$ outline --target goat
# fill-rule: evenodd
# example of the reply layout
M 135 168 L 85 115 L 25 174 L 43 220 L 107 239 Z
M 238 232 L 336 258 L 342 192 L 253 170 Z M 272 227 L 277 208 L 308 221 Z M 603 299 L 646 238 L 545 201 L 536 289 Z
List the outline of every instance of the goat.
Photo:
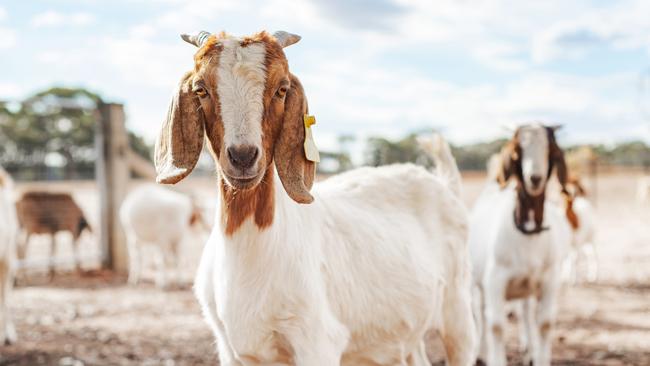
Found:
M 155 185 L 149 184 L 137 188 L 128 194 L 120 207 L 120 220 L 126 234 L 130 264 L 128 282 L 134 285 L 139 282 L 142 268 L 142 259 L 141 250 L 144 244 L 150 244 L 156 248 L 155 260 L 157 267 L 157 272 L 156 284 L 161 288 L 166 287 L 168 276 L 166 272 L 170 267 L 175 269 L 178 278 L 180 263 L 180 245 L 182 240 L 189 232 L 191 226 L 203 223 L 201 212 L 188 196 Z
M 16 244 L 18 225 L 13 195 L 13 183 L 11 177 L 0 166 L 0 344 L 8 345 L 16 341 L 17 336 L 8 304 L 13 286 L 14 282 L 16 256 Z
M 594 283 L 598 277 L 598 262 L 595 247 L 595 230 L 596 226 L 594 209 L 589 200 L 585 189 L 577 176 L 571 176 L 568 180 L 566 186 L 569 195 L 564 195 L 565 201 L 565 207 L 567 218 L 573 230 L 571 252 L 565 264 L 565 278 L 570 279 L 574 284 L 577 283 L 579 276 L 578 269 L 582 267 L 583 261 L 587 271 L 587 280 Z
M 24 233 L 24 237 L 19 247 L 19 258 L 24 259 L 31 235 L 36 234 L 49 234 L 51 238 L 51 247 L 50 254 L 52 258 L 56 255 L 57 248 L 56 233 L 63 231 L 71 232 L 76 268 L 80 271 L 80 261 L 78 257 L 78 242 L 81 235 L 84 231 L 90 232 L 91 228 L 83 212 L 70 194 L 39 191 L 28 191 L 23 194 L 16 204 L 19 223 Z M 50 259 L 50 275 L 54 275 L 54 263 Z
M 488 366 L 506 365 L 505 343 L 506 301 L 522 299 L 524 324 L 529 342 L 524 364 L 551 365 L 551 331 L 555 318 L 560 282 L 560 263 L 571 242 L 571 230 L 565 214 L 561 208 L 545 200 L 546 185 L 554 168 L 564 192 L 567 178 L 566 166 L 562 152 L 555 140 L 555 128 L 535 123 L 519 127 L 511 140 L 502 150 L 497 181 L 490 181 L 479 197 L 470 215 L 469 246 L 473 267 L 474 290 L 473 305 L 480 342 L 479 361 L 487 361 Z M 507 184 L 512 177 L 516 184 Z M 496 165 L 493 158 L 489 165 Z
M 155 161 L 158 183 L 174 184 L 190 174 L 202 150 L 204 136 L 217 167 L 219 189 L 215 225 L 203 252 L 195 283 L 195 293 L 216 337 L 221 366 L 266 365 L 332 366 L 337 365 L 431 365 L 425 351 L 424 334 L 434 328 L 440 332 L 450 365 L 470 365 L 474 360 L 475 341 L 471 305 L 469 257 L 466 246 L 466 211 L 457 193 L 459 179 L 445 180 L 415 165 L 398 165 L 378 168 L 362 168 L 334 176 L 314 186 L 316 153 L 313 149 L 306 97 L 299 79 L 290 73 L 283 48 L 297 42 L 301 37 L 283 31 L 271 35 L 263 32 L 242 39 L 224 33 L 215 36 L 205 32 L 182 38 L 198 47 L 194 68 L 183 77 L 175 93 L 156 145 Z M 447 146 L 439 149 L 443 171 L 459 173 Z

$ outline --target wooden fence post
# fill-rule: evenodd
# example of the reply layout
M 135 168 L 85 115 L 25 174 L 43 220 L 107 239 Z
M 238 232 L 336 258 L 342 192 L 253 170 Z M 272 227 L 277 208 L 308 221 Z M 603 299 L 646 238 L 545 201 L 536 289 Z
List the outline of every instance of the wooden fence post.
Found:
M 126 193 L 129 180 L 129 168 L 127 158 L 129 150 L 128 136 L 125 127 L 125 118 L 123 105 L 111 103 L 99 103 L 98 108 L 100 116 L 95 131 L 95 145 L 97 150 L 96 177 L 100 194 L 100 226 L 101 246 L 103 253 L 103 266 L 111 269 L 120 274 L 128 274 L 128 255 L 124 233 L 119 220 L 119 210 Z

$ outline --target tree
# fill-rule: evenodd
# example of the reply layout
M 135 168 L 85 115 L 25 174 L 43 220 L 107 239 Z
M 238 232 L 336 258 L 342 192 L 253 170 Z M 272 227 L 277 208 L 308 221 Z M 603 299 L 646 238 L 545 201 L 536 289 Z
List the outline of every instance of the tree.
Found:
M 94 143 L 94 131 L 98 116 L 96 110 L 101 98 L 96 94 L 84 89 L 55 87 L 37 93 L 20 103 L 18 108 L 13 110 L 6 105 L 0 106 L 0 142 L 2 146 L 0 153 L 0 163 L 15 174 L 20 179 L 31 179 L 40 178 L 46 171 L 48 178 L 58 178 L 73 179 L 81 177 L 92 177 L 94 172 L 94 162 L 97 158 Z M 150 160 L 149 148 L 142 138 L 130 133 L 129 139 L 136 152 Z

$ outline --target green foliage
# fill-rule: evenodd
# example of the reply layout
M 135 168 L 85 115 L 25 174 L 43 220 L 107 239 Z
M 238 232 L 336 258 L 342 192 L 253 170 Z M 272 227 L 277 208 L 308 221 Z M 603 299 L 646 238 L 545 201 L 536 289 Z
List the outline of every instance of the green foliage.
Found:
M 55 87 L 34 94 L 19 104 L 19 108 L 13 110 L 6 105 L 0 105 L 0 163 L 19 179 L 51 178 L 62 178 L 69 179 L 93 177 L 96 154 L 94 146 L 94 132 L 98 116 L 96 112 L 97 105 L 102 99 L 96 94 L 84 89 Z M 130 133 L 129 140 L 135 151 L 150 160 L 149 147 L 141 138 Z

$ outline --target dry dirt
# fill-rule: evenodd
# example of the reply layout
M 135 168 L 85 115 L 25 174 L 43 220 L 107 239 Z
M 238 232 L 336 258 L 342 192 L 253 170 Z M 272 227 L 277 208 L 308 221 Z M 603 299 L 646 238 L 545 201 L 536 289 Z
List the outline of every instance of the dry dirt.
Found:
M 51 282 L 40 270 L 23 274 L 11 300 L 11 307 L 17 328 L 19 339 L 15 345 L 0 347 L 0 365 L 213 365 L 217 363 L 212 336 L 201 315 L 190 289 L 190 283 L 201 248 L 200 240 L 195 239 L 186 244 L 186 262 L 185 285 L 175 290 L 159 291 L 150 282 L 134 287 L 126 286 L 123 278 L 104 271 L 88 270 L 84 274 L 60 273 Z M 634 202 L 636 182 L 640 174 L 628 172 L 624 174 L 608 174 L 598 180 L 597 211 L 599 230 L 597 238 L 600 274 L 597 283 L 566 286 L 561 297 L 558 322 L 554 337 L 553 365 L 650 365 L 650 214 L 650 203 L 641 205 Z M 97 209 L 93 183 L 60 185 L 53 187 L 58 190 L 72 189 L 92 222 L 97 222 Z M 483 181 L 481 175 L 467 175 L 465 181 L 466 200 L 469 205 L 480 191 Z M 509 329 L 509 357 L 512 364 L 520 364 L 514 322 Z M 212 182 L 196 181 L 181 188 L 213 197 Z M 38 237 L 29 254 L 35 258 L 47 256 L 47 240 Z M 83 246 L 88 253 L 98 253 L 91 236 Z M 431 350 L 441 360 L 440 349 L 434 345 Z M 97 260 L 86 262 L 86 267 L 96 266 Z

